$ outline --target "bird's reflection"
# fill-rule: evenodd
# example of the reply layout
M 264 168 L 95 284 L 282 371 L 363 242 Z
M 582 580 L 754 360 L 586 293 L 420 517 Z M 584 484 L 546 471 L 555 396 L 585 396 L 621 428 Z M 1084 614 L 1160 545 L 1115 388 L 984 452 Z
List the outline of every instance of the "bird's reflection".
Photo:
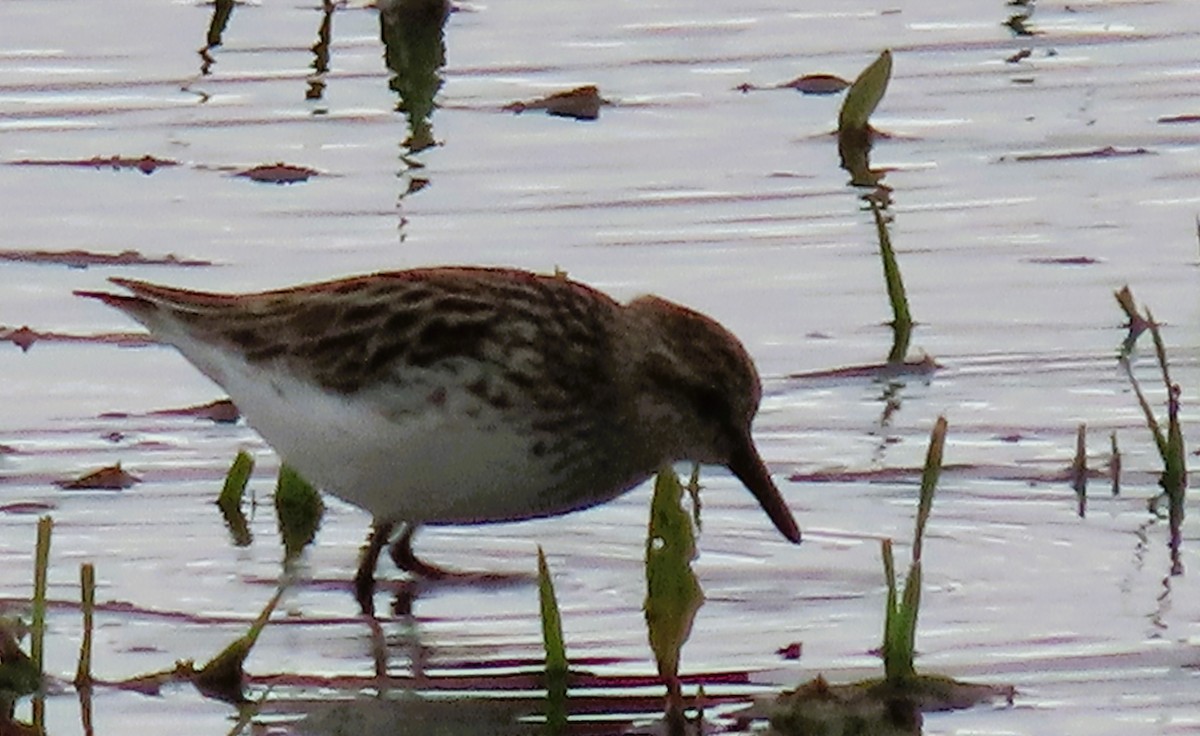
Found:
M 432 130 L 432 115 L 436 106 L 434 99 L 442 84 L 441 70 L 445 63 L 444 27 L 450 12 L 449 3 L 444 0 L 380 0 L 379 5 L 382 42 L 385 48 L 385 63 L 391 74 L 388 87 L 400 97 L 395 108 L 406 116 L 410 133 L 403 145 L 407 153 L 415 154 L 436 145 Z
M 198 51 L 201 58 L 201 66 L 200 70 L 201 76 L 208 76 L 215 61 L 210 52 L 222 44 L 222 37 L 234 7 L 234 0 L 214 0 L 213 7 L 213 13 L 206 36 L 206 45 Z
M 329 70 L 332 23 L 332 19 L 336 4 L 331 0 L 323 0 L 322 9 L 322 21 L 318 30 L 318 41 L 311 47 L 314 57 L 311 65 L 313 72 L 308 78 L 308 86 L 305 96 L 306 100 L 317 100 L 322 99 L 326 85 L 326 76 Z

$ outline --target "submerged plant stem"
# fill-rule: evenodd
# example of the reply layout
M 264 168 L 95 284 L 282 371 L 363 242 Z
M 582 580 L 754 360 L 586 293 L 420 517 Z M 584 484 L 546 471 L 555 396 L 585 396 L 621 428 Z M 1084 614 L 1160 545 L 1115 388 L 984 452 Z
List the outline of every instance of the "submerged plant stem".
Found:
M 48 562 L 53 524 L 52 517 L 43 516 L 38 520 L 35 559 L 33 599 L 32 603 L 31 644 L 30 655 L 39 675 L 44 673 L 43 660 L 46 607 Z
M 911 339 L 913 324 L 904 285 L 884 218 L 879 205 L 873 198 L 868 198 L 875 223 L 889 301 L 892 311 L 893 344 L 887 359 L 888 364 L 895 365 L 903 363 L 906 357 Z
M 91 669 L 93 625 L 95 597 L 95 571 L 92 563 L 83 563 L 80 568 L 81 584 L 81 608 L 83 619 L 83 631 L 79 659 L 74 684 L 79 689 L 90 688 L 92 683 Z
M 543 550 L 538 546 L 538 585 L 541 623 L 546 660 L 545 671 L 547 695 L 546 708 L 546 718 L 547 734 L 563 733 L 567 725 L 567 709 L 566 705 L 568 688 L 567 678 L 569 669 L 562 629 L 561 616 L 553 583 Z

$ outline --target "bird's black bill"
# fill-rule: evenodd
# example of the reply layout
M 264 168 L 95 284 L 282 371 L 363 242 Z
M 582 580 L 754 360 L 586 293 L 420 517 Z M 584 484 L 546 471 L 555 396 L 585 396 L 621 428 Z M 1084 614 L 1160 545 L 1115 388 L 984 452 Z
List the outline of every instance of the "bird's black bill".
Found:
M 801 532 L 791 512 L 771 478 L 766 467 L 749 437 L 744 440 L 735 450 L 727 466 L 755 497 L 782 535 L 793 543 L 801 543 Z

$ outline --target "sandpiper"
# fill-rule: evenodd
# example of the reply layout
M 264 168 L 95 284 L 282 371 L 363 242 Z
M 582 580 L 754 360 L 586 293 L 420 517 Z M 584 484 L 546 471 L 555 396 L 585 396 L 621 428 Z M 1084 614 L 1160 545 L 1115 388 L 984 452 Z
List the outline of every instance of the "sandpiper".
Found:
M 391 557 L 407 570 L 434 577 L 441 571 L 412 555 L 412 534 L 419 525 L 478 524 L 557 515 L 603 503 L 637 486 L 666 464 L 684 460 L 726 466 L 750 490 L 783 536 L 798 544 L 801 534 L 751 439 L 750 428 L 762 395 L 757 371 L 741 343 L 713 319 L 661 298 L 644 296 L 622 305 L 599 291 L 564 277 L 501 268 L 439 267 L 380 273 L 251 294 L 229 295 L 178 289 L 119 277 L 111 280 L 133 295 L 80 291 L 132 316 L 226 390 L 250 423 L 284 460 L 315 485 L 373 514 L 375 528 L 355 576 L 357 598 L 365 613 L 373 612 L 374 571 L 379 553 L 398 523 L 403 529 Z

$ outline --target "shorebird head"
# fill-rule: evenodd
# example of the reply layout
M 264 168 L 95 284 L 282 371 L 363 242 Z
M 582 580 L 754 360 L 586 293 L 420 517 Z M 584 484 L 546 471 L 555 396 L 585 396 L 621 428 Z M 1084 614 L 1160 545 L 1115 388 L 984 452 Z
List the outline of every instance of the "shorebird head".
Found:
M 627 306 L 631 315 L 651 328 L 637 333 L 648 336 L 645 344 L 638 346 L 639 419 L 653 423 L 655 432 L 673 437 L 663 443 L 672 451 L 668 461 L 686 460 L 726 466 L 751 492 L 783 536 L 799 544 L 801 532 L 752 441 L 751 426 L 761 399 L 761 384 L 755 366 L 739 340 L 716 321 L 700 313 L 656 297 L 641 297 Z

